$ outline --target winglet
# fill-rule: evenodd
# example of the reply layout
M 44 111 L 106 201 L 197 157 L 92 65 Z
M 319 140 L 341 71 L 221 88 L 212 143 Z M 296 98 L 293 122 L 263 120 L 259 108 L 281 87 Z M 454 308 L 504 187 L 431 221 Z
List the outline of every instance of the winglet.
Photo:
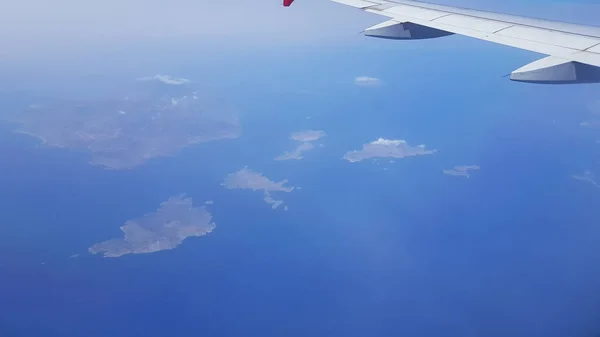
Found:
M 293 2 L 295 0 L 283 0 L 283 4 L 285 7 L 289 7 Z

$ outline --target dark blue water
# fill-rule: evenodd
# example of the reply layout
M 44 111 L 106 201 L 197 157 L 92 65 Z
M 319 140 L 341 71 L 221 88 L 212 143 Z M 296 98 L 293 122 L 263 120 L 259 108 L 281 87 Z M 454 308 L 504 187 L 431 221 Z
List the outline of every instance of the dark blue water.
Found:
M 39 147 L 34 139 L 10 133 L 7 125 L 0 131 L 0 336 L 314 336 L 584 336 L 599 331 L 598 285 L 600 280 L 598 210 L 600 189 L 569 177 L 595 165 L 593 139 L 577 127 L 585 109 L 577 104 L 576 90 L 513 85 L 491 75 L 483 63 L 465 74 L 464 64 L 448 70 L 453 77 L 465 76 L 481 84 L 431 82 L 431 74 L 446 67 L 441 64 L 428 69 L 374 66 L 382 62 L 341 61 L 328 71 L 332 80 L 315 82 L 309 70 L 331 63 L 327 56 L 301 55 L 295 68 L 280 66 L 279 82 L 271 82 L 257 69 L 247 69 L 243 78 L 255 81 L 255 86 L 225 78 L 218 85 L 231 88 L 231 99 L 240 109 L 244 129 L 242 138 L 203 144 L 182 150 L 176 157 L 155 159 L 132 171 L 108 171 L 88 165 L 87 153 Z M 186 192 L 198 205 L 208 199 L 217 229 L 206 237 L 189 239 L 173 251 L 108 259 L 85 253 L 91 244 L 121 235 L 119 228 L 125 221 L 154 210 L 169 196 Z M 259 192 L 222 189 L 222 178 L 246 165 L 274 180 L 286 179 L 302 189 L 273 196 L 285 199 L 290 211 L 272 210 Z M 434 155 L 375 163 L 368 161 L 351 164 L 341 159 L 344 153 L 380 137 L 402 140 L 440 150 Z M 271 159 L 297 145 L 287 139 L 290 132 L 308 128 L 323 129 L 329 134 L 301 161 L 276 162 Z M 361 66 L 368 75 L 385 77 L 386 86 L 373 90 L 338 82 L 345 69 Z M 470 179 L 443 175 L 441 170 L 462 164 L 477 164 L 483 168 Z M 296 92 L 312 88 L 316 93 Z M 272 83 L 267 91 L 261 84 Z

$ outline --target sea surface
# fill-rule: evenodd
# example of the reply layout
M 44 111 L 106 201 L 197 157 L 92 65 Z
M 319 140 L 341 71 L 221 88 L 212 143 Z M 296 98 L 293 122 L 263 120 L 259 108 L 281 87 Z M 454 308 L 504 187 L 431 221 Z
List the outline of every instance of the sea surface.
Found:
M 600 189 L 570 177 L 596 165 L 594 142 L 577 128 L 581 115 L 564 113 L 570 105 L 557 98 L 548 104 L 538 103 L 542 94 L 528 86 L 517 90 L 497 79 L 492 90 L 484 84 L 468 92 L 465 85 L 430 84 L 430 99 L 416 98 L 424 80 L 390 83 L 378 89 L 354 87 L 351 78 L 328 92 L 329 84 L 311 92 L 310 78 L 300 68 L 281 74 L 286 90 L 276 93 L 241 84 L 245 89 L 232 87 L 232 100 L 240 109 L 244 135 L 238 139 L 197 144 L 171 157 L 153 159 L 135 170 L 113 171 L 90 166 L 87 153 L 42 147 L 36 139 L 10 132 L 11 126 L 1 125 L 0 134 L 0 336 L 102 337 L 149 336 L 591 336 L 599 331 L 600 238 L 599 213 Z M 207 205 L 217 226 L 213 233 L 201 238 L 189 238 L 175 250 L 107 259 L 86 253 L 90 245 L 122 234 L 118 228 L 126 221 L 153 211 L 170 196 L 184 192 L 198 205 L 213 199 L 214 205 Z M 220 186 L 226 175 L 247 166 L 275 181 L 285 180 L 301 189 L 272 195 L 285 201 L 290 210 L 271 209 L 259 191 L 227 190 Z M 380 137 L 407 140 L 410 145 L 424 144 L 439 151 L 431 156 L 347 163 L 342 155 Z M 297 143 L 288 139 L 290 132 L 306 129 L 321 129 L 328 133 L 301 161 L 276 162 L 272 159 L 286 150 L 293 150 Z M 467 163 L 482 166 L 469 179 L 444 175 L 442 170 Z

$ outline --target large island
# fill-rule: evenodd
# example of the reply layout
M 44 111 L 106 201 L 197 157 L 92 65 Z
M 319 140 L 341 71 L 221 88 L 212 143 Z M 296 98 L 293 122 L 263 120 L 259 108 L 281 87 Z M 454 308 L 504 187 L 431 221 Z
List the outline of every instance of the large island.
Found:
M 20 125 L 19 131 L 38 138 L 47 146 L 86 150 L 92 155 L 89 163 L 111 169 L 129 169 L 141 165 L 151 158 L 172 155 L 187 146 L 202 142 L 239 137 L 241 133 L 241 126 L 238 118 L 227 105 L 201 90 L 188 81 L 162 77 L 153 77 L 139 83 L 121 97 L 109 99 L 83 100 L 44 100 L 40 103 L 34 101 L 26 107 L 2 114 L 0 118 Z
M 117 257 L 127 254 L 149 253 L 176 248 L 188 237 L 208 235 L 216 226 L 212 221 L 212 217 L 205 207 L 194 207 L 191 198 L 187 198 L 183 195 L 178 195 L 170 198 L 161 204 L 157 211 L 146 214 L 140 218 L 127 221 L 120 229 L 124 236 L 120 238 L 115 238 L 95 244 L 88 249 L 91 254 L 103 253 L 105 257 Z

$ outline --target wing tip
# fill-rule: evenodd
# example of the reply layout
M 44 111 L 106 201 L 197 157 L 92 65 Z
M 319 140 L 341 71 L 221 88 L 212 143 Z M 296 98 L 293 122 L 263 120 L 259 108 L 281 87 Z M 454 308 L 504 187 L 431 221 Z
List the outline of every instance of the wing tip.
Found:
M 284 7 L 288 7 L 295 1 L 293 0 L 283 0 L 283 5 Z

